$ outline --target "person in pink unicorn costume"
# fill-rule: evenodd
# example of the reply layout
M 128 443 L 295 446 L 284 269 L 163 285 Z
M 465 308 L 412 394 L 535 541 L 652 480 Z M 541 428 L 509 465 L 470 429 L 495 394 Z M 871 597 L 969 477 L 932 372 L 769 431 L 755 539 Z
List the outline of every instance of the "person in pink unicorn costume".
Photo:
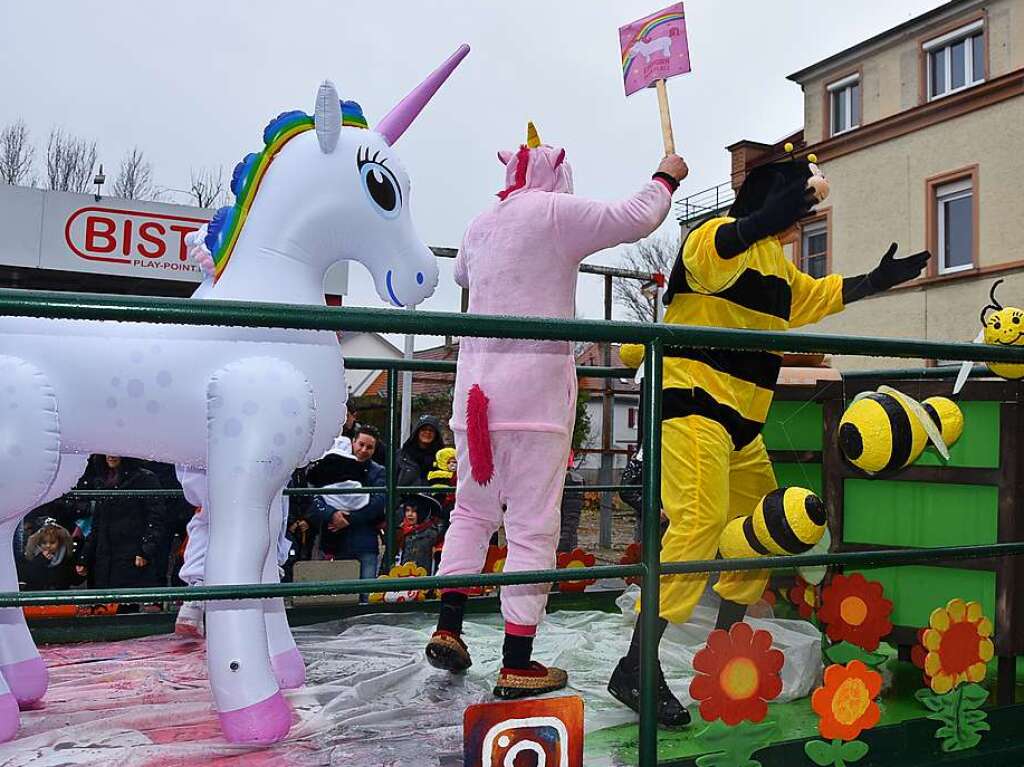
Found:
M 553 569 L 560 529 L 560 504 L 574 423 L 577 383 L 570 342 L 464 338 L 460 345 L 451 426 L 455 436 L 459 481 L 438 575 L 480 573 L 490 539 L 503 521 L 508 545 L 505 572 Z M 665 156 L 652 178 L 632 197 L 607 204 L 574 196 L 571 170 L 563 149 L 542 144 L 531 122 L 525 146 L 497 154 L 506 169 L 506 186 L 497 203 L 470 223 L 455 263 L 455 281 L 469 292 L 470 314 L 574 318 L 578 265 L 590 254 L 650 235 L 666 219 L 674 190 L 689 171 L 678 155 Z M 549 584 L 502 586 L 501 604 L 505 625 L 502 667 L 493 693 L 500 698 L 518 698 L 562 689 L 568 682 L 565 670 L 546 667 L 531 659 L 534 636 L 545 612 Z M 461 635 L 467 590 L 454 589 L 443 592 L 437 629 L 426 647 L 427 660 L 435 667 L 458 673 L 472 665 L 470 655 Z

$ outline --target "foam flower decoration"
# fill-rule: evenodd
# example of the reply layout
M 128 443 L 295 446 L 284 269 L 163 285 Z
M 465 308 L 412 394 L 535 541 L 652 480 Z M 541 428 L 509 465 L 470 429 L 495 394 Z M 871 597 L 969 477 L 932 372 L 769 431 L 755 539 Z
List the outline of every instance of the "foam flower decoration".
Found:
M 889 619 L 893 608 L 892 602 L 883 596 L 883 588 L 880 583 L 866 580 L 862 575 L 856 573 L 849 576 L 835 575 L 830 584 L 823 590 L 821 606 L 817 616 L 826 627 L 826 633 L 833 642 L 847 641 L 871 653 L 877 649 L 881 639 L 892 631 L 892 625 Z
M 992 641 L 993 625 L 983 614 L 980 603 L 953 599 L 945 607 L 934 610 L 930 616 L 929 627 L 923 634 L 923 644 L 927 652 L 924 664 L 924 672 L 930 679 L 930 687 L 937 694 L 947 693 L 962 682 L 981 682 L 986 675 L 987 663 L 994 656 L 994 646 Z
M 569 569 L 590 567 L 594 566 L 596 560 L 594 555 L 586 552 L 581 549 L 577 548 L 571 551 L 559 553 L 557 557 L 557 569 Z M 559 591 L 564 592 L 583 592 L 588 585 L 596 584 L 596 578 L 576 581 L 559 581 Z
M 492 546 L 488 547 L 483 569 L 483 573 L 497 573 L 502 572 L 508 552 L 507 546 Z
M 700 702 L 700 714 L 704 720 L 710 722 L 720 719 L 727 725 L 734 726 L 745 720 L 755 723 L 763 721 L 768 713 L 767 702 L 776 699 L 783 689 L 780 674 L 785 661 L 783 653 L 772 648 L 772 634 L 763 630 L 754 631 L 747 623 L 738 622 L 727 632 L 721 629 L 710 632 L 706 646 L 694 656 L 693 667 L 697 673 L 691 683 L 689 692 L 692 698 Z
M 922 671 L 925 686 L 931 687 L 931 680 L 928 674 L 924 671 L 925 667 L 925 663 L 928 653 L 927 649 L 924 645 L 924 634 L 927 629 L 918 629 L 917 636 L 917 643 L 911 648 L 911 663 Z
M 634 542 L 628 545 L 619 561 L 619 565 L 629 565 L 641 563 L 642 553 L 642 547 L 640 543 Z M 628 584 L 639 584 L 642 579 L 638 576 L 626 577 L 625 582 Z
M 789 601 L 797 607 L 799 616 L 807 621 L 813 617 L 817 604 L 817 591 L 816 587 L 808 583 L 801 576 L 796 576 L 794 585 L 789 589 L 787 594 Z
M 368 601 L 376 603 L 382 602 L 393 603 L 411 601 L 423 601 L 425 597 L 425 591 L 412 589 L 411 590 L 381 593 L 372 593 Z M 408 562 L 404 564 L 393 566 L 387 574 L 380 577 L 387 579 L 409 577 L 426 577 L 427 571 L 414 562 Z
M 850 741 L 857 739 L 863 730 L 873 728 L 880 720 L 880 711 L 875 699 L 880 693 L 883 677 L 858 660 L 853 660 L 845 665 L 831 665 L 825 670 L 823 687 L 818 688 L 812 695 L 812 708 L 819 717 L 819 732 L 823 738 Z

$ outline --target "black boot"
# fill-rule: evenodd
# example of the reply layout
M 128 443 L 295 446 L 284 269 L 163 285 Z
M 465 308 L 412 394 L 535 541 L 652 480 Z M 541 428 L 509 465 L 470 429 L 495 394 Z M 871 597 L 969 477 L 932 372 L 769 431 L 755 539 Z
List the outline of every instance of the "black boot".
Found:
M 639 666 L 631 664 L 625 656 L 618 663 L 612 675 L 607 688 L 611 695 L 638 714 L 640 706 L 640 677 Z M 668 687 L 659 662 L 657 666 L 657 717 L 659 724 L 665 727 L 682 727 L 688 725 L 691 720 L 690 714 Z
M 722 598 L 718 614 L 715 628 L 729 631 L 734 624 L 742 621 L 746 615 L 747 606 L 726 600 Z

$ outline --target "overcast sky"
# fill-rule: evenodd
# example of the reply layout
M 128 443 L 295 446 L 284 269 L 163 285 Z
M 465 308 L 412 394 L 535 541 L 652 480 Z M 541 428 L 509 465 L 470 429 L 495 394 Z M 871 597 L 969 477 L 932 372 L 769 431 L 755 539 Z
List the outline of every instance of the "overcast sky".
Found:
M 312 112 L 317 85 L 326 77 L 337 83 L 342 98 L 359 101 L 371 125 L 463 41 L 473 47 L 469 56 L 397 146 L 412 179 L 412 213 L 421 236 L 431 245 L 457 247 L 468 220 L 491 204 L 504 179 L 494 151 L 524 142 L 526 120 L 534 119 L 544 142 L 565 146 L 574 169 L 577 194 L 606 200 L 631 194 L 650 175 L 663 153 L 654 91 L 623 97 L 617 27 L 669 5 L 668 0 L 419 0 L 412 2 L 186 0 L 164 3 L 129 0 L 0 0 L 0 126 L 19 118 L 26 120 L 40 156 L 52 125 L 96 141 L 109 179 L 126 150 L 138 145 L 153 164 L 158 185 L 186 189 L 190 167 L 223 166 L 226 178 L 242 155 L 260 148 L 262 128 L 272 116 L 292 108 Z M 859 0 L 855 3 L 800 0 L 688 0 L 685 4 L 693 72 L 668 82 L 677 149 L 692 169 L 675 199 L 728 180 L 729 158 L 723 147 L 741 138 L 774 141 L 802 125 L 802 93 L 786 75 L 939 5 L 939 0 Z M 422 308 L 457 312 L 459 295 L 448 264 L 442 263 L 440 288 Z M 583 276 L 578 291 L 579 314 L 593 318 L 603 316 L 601 280 Z M 365 271 L 357 265 L 351 269 L 349 304 L 381 306 Z M 620 254 L 610 251 L 591 258 L 592 263 L 616 263 Z

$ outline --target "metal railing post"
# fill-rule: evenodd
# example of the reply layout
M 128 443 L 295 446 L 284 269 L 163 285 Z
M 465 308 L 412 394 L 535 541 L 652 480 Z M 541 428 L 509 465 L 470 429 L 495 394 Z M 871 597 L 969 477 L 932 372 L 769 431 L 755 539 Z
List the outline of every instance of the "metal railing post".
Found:
M 663 344 L 659 339 L 646 343 L 644 360 L 643 465 L 643 497 L 642 562 L 645 569 L 642 579 L 642 610 L 639 617 L 641 633 L 639 750 L 639 766 L 644 767 L 656 767 L 658 759 L 657 708 L 657 645 L 653 638 L 659 616 L 660 570 L 661 453 L 661 409 Z
M 385 567 L 382 568 L 385 573 L 389 571 L 394 561 L 395 556 L 394 552 L 396 524 L 395 516 L 396 502 L 395 494 L 396 480 L 396 458 L 399 447 L 398 440 L 399 421 L 397 412 L 398 408 L 398 372 L 390 369 L 387 373 L 388 424 L 388 441 L 386 457 L 386 512 Z

